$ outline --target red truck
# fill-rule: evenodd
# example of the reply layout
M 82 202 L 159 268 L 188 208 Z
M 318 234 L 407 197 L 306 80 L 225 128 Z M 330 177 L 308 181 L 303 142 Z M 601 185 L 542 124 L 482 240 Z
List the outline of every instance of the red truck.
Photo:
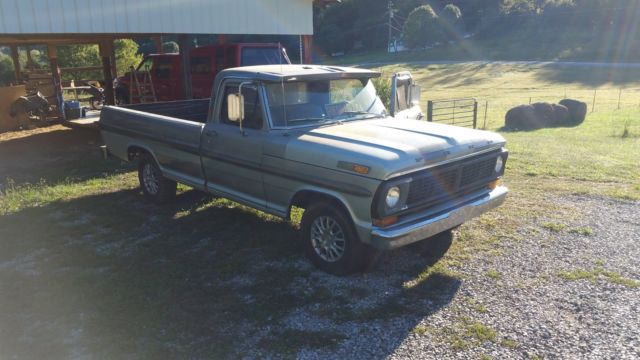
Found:
M 278 64 L 291 64 L 286 51 L 280 44 L 241 43 L 237 44 L 213 45 L 194 48 L 190 52 L 190 65 L 192 88 L 192 95 L 194 99 L 211 97 L 211 90 L 214 79 L 218 72 L 228 68 L 243 66 Z M 151 54 L 146 56 L 135 70 L 139 85 L 145 82 L 145 77 L 147 70 L 151 81 L 146 80 L 146 84 L 153 84 L 156 101 L 169 101 L 185 99 L 183 83 L 182 56 L 176 53 L 169 54 Z M 131 84 L 131 73 L 127 72 L 124 76 L 115 79 L 114 86 L 117 104 L 139 103 L 137 84 Z

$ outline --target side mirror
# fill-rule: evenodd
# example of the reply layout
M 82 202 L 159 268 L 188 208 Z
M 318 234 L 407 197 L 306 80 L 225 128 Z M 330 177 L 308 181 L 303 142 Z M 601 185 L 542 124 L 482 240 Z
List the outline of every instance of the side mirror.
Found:
M 415 84 L 411 84 L 410 89 L 410 105 L 413 106 L 419 106 L 420 102 L 421 94 L 421 88 L 420 86 Z
M 244 98 L 242 94 L 238 93 L 239 94 L 229 94 L 227 98 L 227 104 L 228 120 L 236 122 L 244 120 Z

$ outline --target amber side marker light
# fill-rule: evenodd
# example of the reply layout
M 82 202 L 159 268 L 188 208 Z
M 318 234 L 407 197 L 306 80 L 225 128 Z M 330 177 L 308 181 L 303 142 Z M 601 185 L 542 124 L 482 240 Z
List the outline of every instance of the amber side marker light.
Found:
M 502 185 L 502 181 L 500 178 L 489 183 L 488 186 L 489 189 L 494 190 L 499 186 Z
M 398 216 L 391 216 L 380 219 L 373 219 L 373 225 L 379 227 L 387 227 L 397 223 L 398 221 Z

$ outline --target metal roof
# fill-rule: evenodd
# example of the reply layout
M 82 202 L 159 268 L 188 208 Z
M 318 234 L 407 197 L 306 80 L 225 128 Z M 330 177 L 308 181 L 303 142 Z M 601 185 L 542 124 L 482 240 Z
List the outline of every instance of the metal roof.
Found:
M 313 0 L 124 0 L 0 0 L 0 35 L 17 34 L 67 34 L 71 35 L 94 34 L 244 34 L 309 35 L 313 33 Z
M 283 81 L 322 79 L 365 78 L 379 77 L 381 73 L 374 71 L 365 69 L 320 65 L 262 65 L 258 66 L 251 66 L 227 69 L 222 72 L 228 77 L 232 77 L 247 78 L 264 81 Z

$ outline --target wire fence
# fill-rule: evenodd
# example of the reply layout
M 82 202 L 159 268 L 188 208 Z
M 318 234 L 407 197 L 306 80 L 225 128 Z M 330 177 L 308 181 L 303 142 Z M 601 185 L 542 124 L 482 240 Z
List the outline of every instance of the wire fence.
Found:
M 634 109 L 640 110 L 640 88 L 605 88 L 601 87 L 592 89 L 584 88 L 562 88 L 558 87 L 550 88 L 474 88 L 460 87 L 456 88 L 430 89 L 426 91 L 425 97 L 428 101 L 422 102 L 426 104 L 430 101 L 440 101 L 454 98 L 467 97 L 476 98 L 478 102 L 477 119 L 477 128 L 484 128 L 500 126 L 504 121 L 504 116 L 509 109 L 524 104 L 531 104 L 539 102 L 558 103 L 563 99 L 574 99 L 587 103 L 589 113 L 606 112 L 610 111 Z

